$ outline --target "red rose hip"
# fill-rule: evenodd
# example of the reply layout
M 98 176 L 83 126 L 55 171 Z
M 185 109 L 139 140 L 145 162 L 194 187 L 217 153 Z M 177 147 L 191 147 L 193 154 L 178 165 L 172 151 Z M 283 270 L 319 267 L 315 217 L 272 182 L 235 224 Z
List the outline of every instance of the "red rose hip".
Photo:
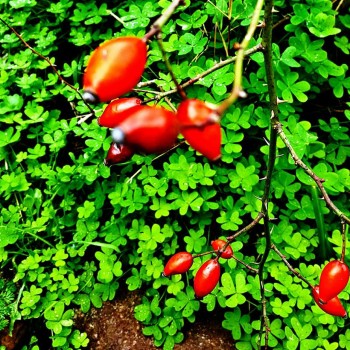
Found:
M 326 264 L 321 273 L 319 287 L 319 298 L 321 303 L 325 303 L 339 294 L 346 286 L 348 282 L 349 278 L 349 269 L 347 265 L 343 262 L 338 260 L 334 260 Z
M 111 165 L 120 163 L 125 162 L 130 159 L 133 156 L 134 152 L 131 148 L 125 145 L 115 144 L 117 143 L 112 142 L 105 158 L 104 163 L 107 166 L 111 166 Z
M 219 122 L 219 116 L 214 109 L 208 106 L 205 102 L 199 100 L 191 99 L 190 100 L 186 100 L 181 103 L 178 108 L 177 114 L 180 124 L 182 134 L 188 143 L 197 151 L 210 160 L 215 161 L 221 157 L 221 130 Z
M 98 119 L 98 124 L 104 127 L 113 128 L 123 121 L 120 117 L 120 113 L 134 106 L 141 105 L 142 101 L 136 97 L 131 97 L 129 98 L 124 98 L 116 99 L 110 102 L 102 114 Z
M 214 289 L 218 282 L 220 278 L 220 266 L 217 259 L 210 259 L 203 264 L 199 269 L 196 274 L 194 278 L 194 288 L 195 294 L 197 298 L 202 298 L 210 293 Z
M 94 50 L 88 62 L 83 78 L 83 97 L 85 101 L 89 103 L 106 102 L 114 99 L 124 94 L 129 92 L 134 88 L 141 78 L 147 61 L 147 49 L 146 42 L 142 39 L 135 37 L 119 37 L 107 41 Z
M 171 257 L 166 264 L 163 272 L 163 276 L 167 277 L 176 274 L 182 274 L 188 271 L 192 265 L 193 261 L 193 257 L 190 253 L 186 252 L 178 252 Z
M 318 306 L 325 312 L 329 314 L 335 316 L 344 317 L 348 316 L 341 302 L 337 296 L 331 299 L 326 303 L 321 303 L 319 297 L 319 286 L 315 286 L 312 290 L 312 294 L 315 301 Z
M 220 239 L 217 239 L 211 242 L 211 244 L 212 248 L 216 251 L 218 251 L 222 249 L 227 243 L 228 242 Z M 221 253 L 220 257 L 225 259 L 229 259 L 232 258 L 233 254 L 233 251 L 230 245 L 228 245 L 225 250 Z
M 127 145 L 132 148 L 141 153 L 149 154 L 153 153 L 158 154 L 165 152 L 174 146 L 178 137 L 179 129 L 178 121 L 174 113 L 161 107 L 142 105 L 138 105 L 130 108 L 120 113 L 119 117 L 122 122 L 118 124 L 118 126 L 112 130 L 112 138 L 114 142 Z

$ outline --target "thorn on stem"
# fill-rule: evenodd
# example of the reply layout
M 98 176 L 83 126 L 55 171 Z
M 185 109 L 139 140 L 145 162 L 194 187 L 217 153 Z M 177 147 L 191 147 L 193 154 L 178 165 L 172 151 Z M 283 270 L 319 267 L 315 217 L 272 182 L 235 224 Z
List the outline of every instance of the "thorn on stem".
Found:
M 288 101 L 281 99 L 280 100 L 277 96 L 277 102 L 276 100 L 277 104 L 284 103 L 288 102 Z

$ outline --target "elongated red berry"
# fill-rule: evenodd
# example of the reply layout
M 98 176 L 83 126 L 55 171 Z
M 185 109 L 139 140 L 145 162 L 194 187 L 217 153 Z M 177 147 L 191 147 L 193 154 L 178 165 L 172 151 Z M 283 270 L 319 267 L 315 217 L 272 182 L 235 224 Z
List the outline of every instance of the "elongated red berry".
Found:
M 134 106 L 141 105 L 142 101 L 136 97 L 132 97 L 128 98 L 122 98 L 116 99 L 110 102 L 102 114 L 98 119 L 98 124 L 101 126 L 111 128 L 117 127 L 119 123 L 124 121 L 120 119 L 120 113 Z
M 178 252 L 171 257 L 166 264 L 163 272 L 163 276 L 170 276 L 176 274 L 182 274 L 188 271 L 192 265 L 193 261 L 193 257 L 190 253 L 186 252 Z
M 125 162 L 131 158 L 133 156 L 134 152 L 131 148 L 126 145 L 122 145 L 112 142 L 105 158 L 104 163 L 107 166 L 109 166 L 120 163 Z
M 211 244 L 212 248 L 216 251 L 218 251 L 222 249 L 227 243 L 228 242 L 220 239 L 217 239 L 211 242 Z M 221 253 L 220 257 L 225 258 L 223 259 L 228 259 L 232 258 L 233 254 L 233 251 L 230 245 L 228 245 L 225 250 Z
M 338 295 L 346 286 L 348 282 L 349 278 L 349 269 L 347 265 L 343 262 L 338 260 L 334 260 L 326 264 L 321 273 L 319 287 L 319 294 L 320 302 L 326 303 L 331 299 Z
M 215 161 L 221 157 L 221 130 L 219 122 L 219 117 L 215 110 L 209 106 L 209 105 L 202 101 L 194 99 L 188 99 L 190 100 L 185 100 L 179 105 L 177 114 L 180 124 L 182 134 L 188 143 L 197 151 L 206 157 L 210 160 Z
M 319 286 L 315 286 L 312 290 L 312 294 L 315 301 L 318 306 L 325 312 L 329 314 L 334 316 L 345 317 L 347 316 L 346 310 L 344 308 L 341 302 L 337 296 L 332 298 L 326 303 L 321 303 L 319 297 Z
M 220 278 L 220 265 L 216 259 L 210 259 L 203 264 L 199 269 L 196 274 L 194 278 L 194 288 L 195 294 L 197 298 L 201 298 L 207 295 L 214 289 L 218 282 Z
M 179 131 L 178 121 L 174 113 L 161 107 L 143 105 L 139 105 L 128 109 L 120 113 L 119 118 L 123 120 L 118 126 L 112 130 L 112 138 L 115 142 L 127 145 L 139 152 L 147 154 L 153 153 L 157 154 L 165 152 L 175 145 Z
M 146 64 L 147 56 L 147 49 L 145 40 L 135 37 L 119 37 L 107 41 L 94 50 L 88 62 L 83 79 L 83 96 L 84 100 L 90 103 L 105 102 L 112 100 L 132 90 L 139 81 L 143 73 Z

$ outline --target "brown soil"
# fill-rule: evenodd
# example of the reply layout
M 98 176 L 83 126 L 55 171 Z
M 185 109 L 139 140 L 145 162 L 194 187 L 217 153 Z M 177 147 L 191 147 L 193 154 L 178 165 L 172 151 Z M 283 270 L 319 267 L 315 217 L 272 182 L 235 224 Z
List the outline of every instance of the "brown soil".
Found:
M 134 317 L 134 307 L 140 303 L 140 294 L 137 292 L 128 292 L 118 296 L 115 301 L 104 303 L 102 309 L 93 309 L 88 315 L 80 314 L 77 315 L 76 326 L 87 333 L 90 340 L 89 350 L 154 350 L 159 349 L 154 346 L 151 338 L 147 337 L 142 334 L 142 326 Z M 222 317 L 211 313 L 205 313 L 196 319 L 195 324 L 190 324 L 185 332 L 185 339 L 183 343 L 175 346 L 174 350 L 234 350 L 233 342 L 230 332 L 223 330 L 221 326 Z
M 77 311 L 75 319 L 75 327 L 87 333 L 90 340 L 88 350 L 154 350 L 161 349 L 154 346 L 152 338 L 144 336 L 142 332 L 142 326 L 134 317 L 134 308 L 141 302 L 141 294 L 138 292 L 124 292 L 119 294 L 115 300 L 110 302 L 105 302 L 101 309 L 97 309 L 93 308 L 87 315 Z M 187 328 L 184 332 L 185 338 L 183 343 L 175 345 L 174 350 L 235 350 L 230 332 L 222 329 L 221 324 L 223 315 L 219 315 L 212 312 L 203 312 L 198 314 L 194 324 L 188 324 Z M 35 329 L 32 326 L 20 321 L 15 323 L 15 329 L 10 337 L 5 330 L 0 333 L 0 345 L 5 345 L 7 350 L 14 350 L 22 348 L 21 344 L 30 337 L 30 333 Z M 36 334 L 44 343 L 48 341 L 48 334 Z M 49 348 L 48 344 L 43 344 L 44 348 Z

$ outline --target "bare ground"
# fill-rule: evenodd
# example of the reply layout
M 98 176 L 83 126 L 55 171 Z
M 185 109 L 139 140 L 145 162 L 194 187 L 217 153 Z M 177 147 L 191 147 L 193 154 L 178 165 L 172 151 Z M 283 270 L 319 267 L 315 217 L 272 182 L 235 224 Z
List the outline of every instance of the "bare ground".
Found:
M 147 337 L 142 334 L 142 326 L 134 317 L 134 307 L 140 303 L 140 295 L 136 292 L 128 292 L 118 296 L 115 301 L 104 303 L 103 309 L 93 309 L 88 315 L 78 314 L 76 322 L 80 329 L 86 331 L 90 339 L 90 350 L 154 350 L 159 349 L 154 346 L 151 338 Z M 185 332 L 185 338 L 184 342 L 175 346 L 174 350 L 234 350 L 233 342 L 230 332 L 223 330 L 221 326 L 222 316 L 211 313 L 203 313 L 197 318 L 195 323 L 188 326 Z
M 140 292 L 119 291 L 118 295 L 114 301 L 105 302 L 101 309 L 92 308 L 88 314 L 84 314 L 79 311 L 75 317 L 75 327 L 87 333 L 90 340 L 88 350 L 154 350 L 161 349 L 154 346 L 152 339 L 143 335 L 142 330 L 142 326 L 134 317 L 134 308 L 141 302 L 141 296 Z M 184 331 L 185 337 L 184 343 L 176 344 L 174 350 L 235 350 L 230 332 L 222 329 L 221 325 L 223 316 L 212 312 L 203 312 L 199 313 L 194 324 L 188 324 Z M 5 330 L 0 333 L 0 345 L 5 345 L 7 350 L 17 350 L 22 349 L 23 344 L 27 342 L 32 334 L 36 335 L 41 343 L 40 348 L 44 350 L 51 349 L 49 338 L 50 334 L 45 330 L 45 326 L 26 321 L 16 322 L 12 337 Z

